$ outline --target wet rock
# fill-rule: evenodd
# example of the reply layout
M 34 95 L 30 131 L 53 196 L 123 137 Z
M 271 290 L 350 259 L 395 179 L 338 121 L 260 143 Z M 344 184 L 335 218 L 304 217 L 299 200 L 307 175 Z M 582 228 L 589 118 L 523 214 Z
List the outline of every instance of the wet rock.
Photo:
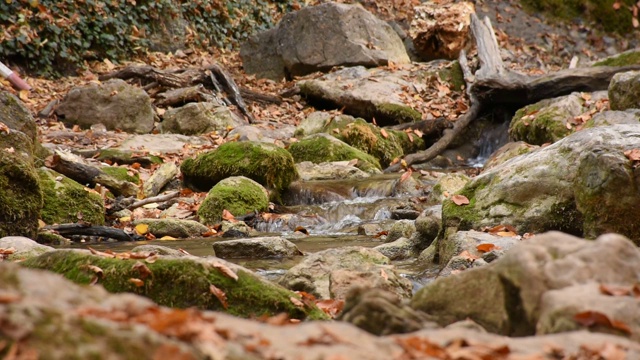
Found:
M 210 141 L 204 138 L 195 136 L 189 136 L 177 134 L 145 134 L 143 135 L 132 135 L 126 138 L 117 148 L 124 150 L 137 152 L 146 150 L 152 153 L 181 153 L 184 146 L 188 144 L 191 146 L 200 146 L 211 145 Z
M 419 209 L 415 206 L 411 205 L 405 205 L 391 209 L 391 218 L 397 220 L 404 220 L 402 219 L 414 220 L 419 217 L 420 213 L 421 213 L 421 209 Z
M 415 236 L 418 238 L 418 242 L 420 250 L 427 248 L 437 236 L 441 228 L 442 219 L 441 214 L 441 206 L 436 206 L 424 211 L 414 222 L 416 230 Z
M 288 288 L 294 290 L 305 291 L 323 299 L 332 298 L 332 294 L 340 295 L 340 299 L 344 297 L 351 286 L 383 288 L 398 294 L 405 299 L 411 296 L 411 283 L 397 274 L 393 267 L 389 263 L 389 259 L 376 250 L 360 247 L 341 247 L 343 248 L 330 249 L 306 255 L 302 262 L 288 270 L 279 283 Z
M 401 197 L 416 197 L 421 196 L 425 194 L 425 185 L 419 180 L 414 176 L 410 176 L 404 179 L 400 178 L 393 183 L 392 196 Z M 412 218 L 415 219 L 415 217 Z
M 378 251 L 387 257 L 391 260 L 403 260 L 412 258 L 417 256 L 419 252 L 416 247 L 415 239 L 411 238 L 401 237 L 397 239 L 374 247 L 374 249 Z
M 404 78 L 412 76 L 411 72 L 406 70 L 387 71 L 378 69 L 374 72 L 367 70 L 363 67 L 358 66 L 337 71 L 318 78 L 299 82 L 300 90 L 307 98 L 310 103 L 332 103 L 338 108 L 342 108 L 345 113 L 366 119 L 375 118 L 378 125 L 382 126 L 393 125 L 422 120 L 422 114 L 404 103 L 400 94 L 404 94 L 406 88 L 412 88 L 412 84 Z
M 640 103 L 638 99 L 640 96 L 640 88 L 639 84 L 640 75 L 640 71 L 630 71 L 628 72 L 618 73 L 614 75 L 609 85 L 608 93 L 610 101 L 610 106 L 611 110 L 625 110 L 629 109 L 640 108 Z
M 464 185 L 468 182 L 470 178 L 466 175 L 462 173 L 448 173 L 438 179 L 433 187 L 431 192 L 429 196 L 430 200 L 435 202 L 440 203 L 464 187 Z
M 241 216 L 256 211 L 260 212 L 266 210 L 269 204 L 268 192 L 258 183 L 244 176 L 235 176 L 221 180 L 210 190 L 198 209 L 198 215 L 202 223 L 209 225 L 213 225 L 222 221 L 223 210 L 229 211 L 232 215 Z
M 390 26 L 358 5 L 350 5 L 331 2 L 306 8 L 298 11 L 286 14 L 276 28 L 256 35 L 242 45 L 240 53 L 245 71 L 250 74 L 255 74 L 275 80 L 308 74 L 317 71 L 326 71 L 335 66 L 347 66 L 362 65 L 372 67 L 385 65 L 390 61 L 397 63 L 408 63 L 409 59 L 401 39 Z
M 357 231 L 358 235 L 363 235 L 372 236 L 377 235 L 383 231 L 383 228 L 377 223 L 365 223 L 367 224 L 363 224 L 359 225 Z
M 312 135 L 290 145 L 288 149 L 296 163 L 307 161 L 318 163 L 338 161 L 350 161 L 357 158 L 356 167 L 368 173 L 379 173 L 381 168 L 379 162 L 374 157 L 348 145 L 332 136 L 322 133 Z
M 157 238 L 160 238 L 166 236 L 177 238 L 187 238 L 200 237 L 205 233 L 209 231 L 208 227 L 196 221 L 192 220 L 166 218 L 157 219 L 145 218 L 143 219 L 138 219 L 133 222 L 134 225 L 145 224 L 149 226 L 148 231 Z
M 444 325 L 463 319 L 470 318 L 492 332 L 517 336 L 533 335 L 540 319 L 542 300 L 548 291 L 567 288 L 575 285 L 592 283 L 625 284 L 636 283 L 640 270 L 640 252 L 634 244 L 622 236 L 610 234 L 601 236 L 594 241 L 588 241 L 558 232 L 548 232 L 522 242 L 499 259 L 478 269 L 463 271 L 456 275 L 438 279 L 419 290 L 412 300 L 412 307 L 429 313 L 437 317 L 438 324 Z M 590 330 L 599 331 L 596 327 Z
M 242 238 L 251 236 L 256 234 L 257 232 L 243 221 L 237 221 L 230 222 L 232 221 L 222 221 L 221 231 L 223 231 L 223 237 L 237 237 Z
M 42 167 L 37 170 L 43 194 L 43 207 L 40 214 L 40 219 L 47 224 L 75 223 L 80 220 L 95 225 L 103 225 L 105 222 L 105 210 L 104 201 L 98 193 L 89 191 L 84 186 L 69 178 L 50 169 Z
M 332 162 L 327 162 L 316 164 L 309 161 L 304 161 L 296 164 L 296 167 L 300 176 L 300 181 L 323 180 L 352 179 L 363 179 L 371 176 L 370 174 L 363 171 L 354 166 L 350 165 L 348 161 Z
M 428 2 L 414 8 L 414 14 L 409 33 L 413 41 L 415 50 L 422 60 L 428 61 L 436 59 L 457 59 L 460 51 L 467 47 L 469 37 L 470 15 L 475 13 L 474 3 L 464 2 L 442 3 Z
M 140 245 L 135 247 L 131 249 L 131 252 L 147 253 L 150 254 L 166 255 L 174 257 L 182 257 L 188 255 L 179 250 L 164 246 L 147 244 L 145 245 Z
M 535 145 L 530 145 L 523 141 L 518 141 L 514 142 L 510 142 L 500 148 L 493 153 L 489 158 L 484 165 L 484 171 L 488 170 L 510 159 L 520 155 L 526 154 L 539 148 L 539 146 Z M 461 189 L 461 187 L 453 191 L 455 192 Z
M 104 124 L 108 130 L 121 130 L 127 132 L 142 134 L 151 132 L 154 126 L 154 114 L 149 97 L 145 91 L 137 87 L 128 84 L 122 79 L 113 79 L 99 85 L 93 84 L 87 86 L 73 88 L 65 97 L 56 109 L 56 114 L 62 118 L 65 123 L 78 125 L 84 128 L 88 128 L 95 124 L 100 123 Z
M 494 245 L 497 249 L 501 249 L 507 251 L 517 244 L 521 242 L 520 237 L 516 236 L 510 237 L 506 237 L 470 230 L 472 231 L 460 231 L 437 241 L 436 246 L 441 266 L 447 264 L 451 258 L 465 251 L 471 256 L 478 258 L 482 257 L 484 251 L 480 251 L 476 248 L 481 244 L 489 244 Z
M 640 339 L 638 332 L 640 328 L 640 316 L 636 310 L 640 305 L 640 300 L 632 295 L 632 284 L 592 283 L 587 283 L 544 292 L 541 302 L 540 316 L 536 328 L 536 334 L 548 334 L 566 332 L 582 329 L 583 326 L 576 321 L 576 315 L 590 312 L 601 314 L 615 324 L 625 324 L 621 325 L 608 327 L 603 323 L 596 321 L 595 327 L 600 327 L 599 331 L 621 336 L 627 336 L 636 341 Z M 628 294 L 608 294 L 605 289 L 615 289 L 621 291 L 628 289 Z
M 207 191 L 220 181 L 231 176 L 245 176 L 275 191 L 276 196 L 298 177 L 293 158 L 288 151 L 275 145 L 261 142 L 227 142 L 216 149 L 199 155 L 195 158 L 185 159 L 181 166 L 181 170 L 185 184 L 196 189 Z
M 236 127 L 241 125 L 245 122 L 237 115 L 227 107 L 218 103 L 208 102 L 200 102 L 196 103 L 190 103 L 178 108 L 173 108 L 166 111 L 161 124 L 161 132 L 188 135 L 196 135 L 208 133 L 214 131 L 225 131 L 229 127 Z
M 218 258 L 203 258 L 192 256 L 184 256 L 178 257 L 162 256 L 151 263 L 143 260 L 127 260 L 99 257 L 84 251 L 64 250 L 55 250 L 21 262 L 26 267 L 44 269 L 59 273 L 78 284 L 88 284 L 96 280 L 108 291 L 113 293 L 134 292 L 147 297 L 159 304 L 179 308 L 195 307 L 226 312 L 233 315 L 247 317 L 267 314 L 274 315 L 283 312 L 294 318 L 326 318 L 315 306 L 299 308 L 291 300 L 291 296 L 298 298 L 294 293 L 266 280 L 247 269 Z M 226 294 L 227 304 L 223 304 L 211 291 L 212 284 Z M 97 266 L 105 275 L 96 277 L 96 272 L 89 266 Z M 143 281 L 144 285 L 138 287 L 129 279 L 137 278 Z
M 394 293 L 374 288 L 368 289 L 354 288 L 347 296 L 344 308 L 337 319 L 354 325 L 372 334 L 379 336 L 393 334 L 407 333 L 425 329 L 435 329 L 439 327 L 435 322 L 430 321 L 429 316 L 422 312 L 417 311 L 413 309 Z
M 635 241 L 640 241 L 640 194 L 635 186 L 637 174 L 629 165 L 631 161 L 623 154 L 627 150 L 635 148 L 640 138 L 640 125 L 613 125 L 582 130 L 563 139 L 550 146 L 514 158 L 489 170 L 470 180 L 459 193 L 471 200 L 469 205 L 459 206 L 447 199 L 443 204 L 443 225 L 452 233 L 450 229 L 465 230 L 505 224 L 514 226 L 518 233 L 538 233 L 550 230 L 558 230 L 593 238 L 602 233 L 615 232 L 623 234 Z
M 46 252 L 54 250 L 52 247 L 39 244 L 30 238 L 19 236 L 7 236 L 0 238 L 0 249 L 8 249 L 13 248 L 14 252 L 6 257 L 9 260 L 20 260 L 38 256 Z
M 302 254 L 295 244 L 281 237 L 260 237 L 258 238 L 218 241 L 213 243 L 213 248 L 217 257 L 224 258 L 249 258 L 254 259 L 275 258 L 296 256 Z
M 414 221 L 408 220 L 399 220 L 394 223 L 389 230 L 387 235 L 386 242 L 391 242 L 396 240 L 402 237 L 407 238 L 411 238 L 416 231 L 416 227 Z

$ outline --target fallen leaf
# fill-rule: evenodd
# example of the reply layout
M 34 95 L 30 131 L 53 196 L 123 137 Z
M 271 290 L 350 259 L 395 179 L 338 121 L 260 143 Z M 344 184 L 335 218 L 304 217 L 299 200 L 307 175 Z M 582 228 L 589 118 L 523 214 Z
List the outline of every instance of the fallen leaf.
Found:
M 209 264 L 213 267 L 217 269 L 221 272 L 226 276 L 236 281 L 238 280 L 238 276 L 235 272 L 225 265 L 217 261 L 210 261 Z
M 155 261 L 159 258 L 157 254 L 154 254 L 150 256 L 145 259 L 145 262 L 150 263 L 155 263 Z
M 24 101 L 27 102 L 29 99 L 29 91 L 27 90 L 20 90 L 19 93 L 19 98 Z
M 624 154 L 629 160 L 634 161 L 640 161 L 640 149 L 632 149 L 630 150 L 624 151 Z
M 131 278 L 127 281 L 130 283 L 131 283 L 137 287 L 141 287 L 144 286 L 144 281 L 140 279 L 136 278 Z
M 228 306 L 227 297 L 224 291 L 223 291 L 211 283 L 209 289 L 212 294 L 219 300 L 224 308 L 224 309 L 228 309 Z
M 135 230 L 138 235 L 143 235 L 147 234 L 149 229 L 149 225 L 148 224 L 140 223 L 135 226 Z
M 389 279 L 388 275 L 383 268 L 382 270 L 381 268 L 381 272 L 380 274 L 382 278 L 386 281 L 390 280 Z
M 171 236 L 165 235 L 167 236 L 164 236 L 158 239 L 158 240 L 167 241 L 174 241 L 179 239 L 176 238 Z
M 596 311 L 584 311 L 574 315 L 574 320 L 583 326 L 590 327 L 598 325 L 619 330 L 627 334 L 631 334 L 631 330 L 628 325 L 620 321 L 615 320 L 611 320 L 607 315 Z
M 472 254 L 468 251 L 466 249 L 459 254 L 457 255 L 468 260 L 475 260 L 479 258 L 479 257 Z
M 223 209 L 222 218 L 224 220 L 226 220 L 232 222 L 237 222 L 233 214 L 226 209 Z
M 381 134 L 385 139 L 389 137 L 389 136 L 385 129 L 380 129 L 380 132 Z
M 343 300 L 329 299 L 322 300 L 316 301 L 315 305 L 324 312 L 332 318 L 334 318 L 343 310 L 345 302 Z
M 294 231 L 295 232 L 300 232 L 306 235 L 309 235 L 309 233 L 307 229 L 301 226 L 297 226 Z
M 412 171 L 410 167 L 406 172 L 404 172 L 400 179 L 400 183 L 404 182 L 406 180 L 410 177 L 412 176 Z
M 296 307 L 300 308 L 304 308 L 304 303 L 298 299 L 292 296 L 291 298 L 290 296 L 290 300 Z
M 143 263 L 139 261 L 138 261 L 133 265 L 132 269 L 138 271 L 142 280 L 144 280 L 148 277 L 152 275 L 152 273 L 150 269 Z
M 7 304 L 15 302 L 22 300 L 22 296 L 21 294 L 13 293 L 7 293 L 3 291 L 4 292 L 0 292 L 0 304 Z
M 601 293 L 606 295 L 613 296 L 627 296 L 632 294 L 633 292 L 633 287 L 631 286 L 626 286 L 606 284 L 600 284 L 599 288 Z
M 466 196 L 457 194 L 459 195 L 453 195 L 451 198 L 451 199 L 457 206 L 466 205 L 470 203 L 469 199 Z
M 477 251 L 482 252 L 489 252 L 493 250 L 499 250 L 500 248 L 501 247 L 494 245 L 496 244 L 488 243 L 483 243 L 476 246 Z

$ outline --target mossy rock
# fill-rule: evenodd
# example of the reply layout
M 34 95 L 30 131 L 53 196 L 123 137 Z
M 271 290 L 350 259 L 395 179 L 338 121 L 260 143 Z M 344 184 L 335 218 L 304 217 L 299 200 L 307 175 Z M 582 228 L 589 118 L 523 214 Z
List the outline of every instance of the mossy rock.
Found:
M 632 20 L 632 12 L 627 10 L 637 2 L 634 0 L 520 0 L 526 10 L 537 12 L 542 12 L 552 17 L 567 21 L 572 21 L 577 18 L 581 18 L 601 26 L 604 31 L 611 32 L 616 32 L 620 34 L 628 34 L 634 30 Z M 623 8 L 615 10 L 614 3 L 620 2 Z
M 34 238 L 37 236 L 38 220 L 43 204 L 43 196 L 39 179 L 31 158 L 22 152 L 12 152 L 0 145 L 0 237 L 12 235 Z
M 640 53 L 637 49 L 633 49 L 625 52 L 608 57 L 602 60 L 598 61 L 593 64 L 595 66 L 614 66 L 616 67 L 640 64 Z
M 150 218 L 144 218 L 142 219 L 138 219 L 133 222 L 133 225 L 144 224 L 148 225 L 148 231 L 158 238 L 167 236 L 177 238 L 186 238 L 201 237 L 203 233 L 208 232 L 208 227 L 194 220 L 167 218 L 156 219 Z
M 450 84 L 453 90 L 458 91 L 462 91 L 466 84 L 464 79 L 464 75 L 461 66 L 457 60 L 450 63 L 450 65 L 440 70 L 438 74 L 442 80 Z
M 0 118 L 5 125 L 10 129 L 22 132 L 30 139 L 31 147 L 36 142 L 37 134 L 37 127 L 35 121 L 31 115 L 30 111 L 25 107 L 21 100 L 9 93 L 4 91 L 0 91 Z
M 139 174 L 130 175 L 128 169 L 124 167 L 112 166 L 105 166 L 100 168 L 104 173 L 113 177 L 118 180 L 130 182 L 135 184 L 139 184 Z
M 338 161 L 349 161 L 355 159 L 359 160 L 355 166 L 364 171 L 370 173 L 376 173 L 380 171 L 381 167 L 379 161 L 374 157 L 334 137 L 327 134 L 322 133 L 310 136 L 303 139 L 290 145 L 288 149 L 296 163 L 307 161 L 318 163 Z
M 300 299 L 298 295 L 266 280 L 248 270 L 218 258 L 174 257 L 162 257 L 151 263 L 143 263 L 152 273 L 144 280 L 144 286 L 137 287 L 129 280 L 133 278 L 144 278 L 143 274 L 134 267 L 140 261 L 107 258 L 95 256 L 85 252 L 70 250 L 59 250 L 43 254 L 39 257 L 28 259 L 20 264 L 26 267 L 49 270 L 61 274 L 73 282 L 80 284 L 90 284 L 97 274 L 88 267 L 95 266 L 102 269 L 103 275 L 98 282 L 108 291 L 114 293 L 131 292 L 147 297 L 160 305 L 178 308 L 196 307 L 202 309 L 219 311 L 242 317 L 272 316 L 281 313 L 285 313 L 292 318 L 326 319 L 326 315 L 314 306 L 297 307 L 290 298 Z M 228 305 L 227 309 L 210 291 L 211 284 L 226 294 Z M 238 276 L 237 281 L 220 271 L 220 266 L 230 269 Z
M 382 129 L 360 118 L 349 121 L 333 121 L 326 126 L 325 131 L 333 135 L 344 142 L 377 158 L 382 166 L 386 167 L 395 159 L 409 153 L 412 153 L 424 147 L 424 142 L 419 136 L 413 136 L 411 141 L 408 134 L 402 131 L 390 130 L 384 130 L 385 136 L 382 132 Z M 332 129 L 338 129 L 337 133 Z
M 374 113 L 379 118 L 381 122 L 396 124 L 416 122 L 422 120 L 422 114 L 418 111 L 410 107 L 410 106 L 392 103 L 383 103 L 381 104 L 376 104 Z
M 42 189 L 44 202 L 42 210 L 39 218 L 47 224 L 62 223 L 74 223 L 80 220 L 87 222 L 93 225 L 103 225 L 105 221 L 105 208 L 103 198 L 98 194 L 87 190 L 82 185 L 71 179 L 52 170 L 45 168 L 39 168 L 37 171 Z
M 233 176 L 245 176 L 273 190 L 278 194 L 284 189 L 288 187 L 290 183 L 299 177 L 295 165 L 294 160 L 289 152 L 275 145 L 261 142 L 229 142 L 222 145 L 215 150 L 202 154 L 196 157 L 184 160 L 181 166 L 184 181 L 186 185 L 200 191 L 207 191 L 223 179 Z
M 538 103 L 527 106 L 518 110 L 511 121 L 509 128 L 509 134 L 511 139 L 515 141 L 523 141 L 529 144 L 536 145 L 542 145 L 546 143 L 552 143 L 565 137 L 573 131 L 566 127 L 566 121 L 569 120 L 565 113 L 554 106 L 547 106 L 549 101 L 545 100 Z
M 241 176 L 227 178 L 219 182 L 210 190 L 205 199 L 199 207 L 198 214 L 202 223 L 212 225 L 221 222 L 223 210 L 227 210 L 237 217 L 255 211 L 264 211 L 268 208 L 269 202 L 267 191 L 258 183 L 248 178 Z

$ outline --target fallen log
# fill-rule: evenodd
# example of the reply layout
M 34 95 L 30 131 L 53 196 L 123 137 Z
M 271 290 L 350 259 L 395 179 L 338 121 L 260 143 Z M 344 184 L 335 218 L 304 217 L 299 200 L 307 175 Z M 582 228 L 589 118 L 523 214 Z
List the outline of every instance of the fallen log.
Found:
M 443 136 L 427 150 L 408 155 L 404 159 L 407 166 L 418 163 L 423 163 L 429 161 L 442 153 L 461 132 L 475 119 L 481 116 L 483 112 L 502 107 L 517 109 L 544 99 L 567 95 L 576 91 L 585 91 L 590 92 L 607 89 L 611 79 L 616 73 L 633 70 L 640 70 L 640 65 L 633 65 L 621 67 L 596 67 L 564 69 L 554 73 L 538 76 L 528 76 L 510 70 L 504 66 L 500 54 L 500 50 L 490 21 L 487 17 L 482 22 L 472 13 L 471 18 L 471 29 L 476 42 L 479 64 L 478 70 L 472 75 L 466 63 L 466 57 L 462 51 L 459 58 L 464 75 L 471 106 L 469 110 L 455 121 L 453 129 L 448 129 L 443 132 Z M 385 173 L 399 171 L 402 165 L 398 162 L 385 169 Z
M 173 179 L 178 173 L 178 167 L 173 163 L 169 162 L 163 164 L 155 170 L 155 171 L 143 185 L 142 189 L 142 193 L 145 198 L 157 195 L 163 187 Z
M 43 227 L 44 230 L 52 230 L 65 237 L 76 235 L 94 236 L 110 238 L 120 241 L 137 241 L 144 240 L 144 237 L 134 234 L 131 235 L 122 230 L 105 226 L 93 226 L 89 224 L 72 223 L 71 224 L 48 225 Z

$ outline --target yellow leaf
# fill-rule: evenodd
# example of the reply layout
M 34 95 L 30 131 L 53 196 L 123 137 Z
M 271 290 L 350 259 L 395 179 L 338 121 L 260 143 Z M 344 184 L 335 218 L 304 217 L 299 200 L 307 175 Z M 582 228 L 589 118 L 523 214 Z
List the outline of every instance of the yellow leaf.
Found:
M 168 236 L 164 236 L 156 240 L 168 241 L 172 241 L 177 240 L 177 239 L 173 237 L 166 235 Z
M 19 93 L 19 98 L 24 101 L 26 102 L 28 100 L 29 92 L 28 90 L 20 90 Z
M 135 226 L 135 230 L 138 235 L 144 235 L 148 233 L 149 226 L 150 225 L 141 223 Z
M 119 221 L 122 223 L 127 222 L 133 221 L 132 220 L 131 216 L 124 216 L 120 218 L 119 217 Z

